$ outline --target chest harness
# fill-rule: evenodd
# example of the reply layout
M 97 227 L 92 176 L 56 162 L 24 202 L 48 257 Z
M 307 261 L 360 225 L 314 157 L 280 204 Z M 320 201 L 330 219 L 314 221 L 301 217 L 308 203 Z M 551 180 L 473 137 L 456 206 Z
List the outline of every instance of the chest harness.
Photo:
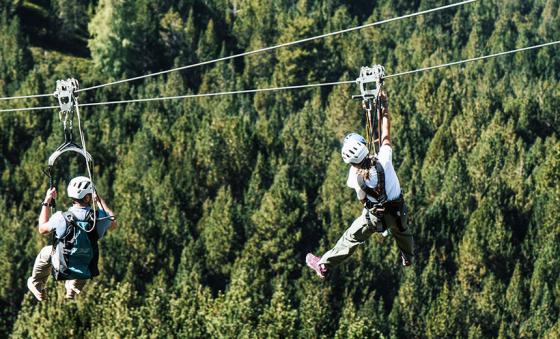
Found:
M 366 201 L 365 206 L 370 212 L 366 214 L 366 218 L 370 223 L 374 224 L 378 232 L 384 232 L 386 228 L 383 216 L 387 213 L 391 215 L 397 220 L 397 226 L 399 230 L 404 231 L 402 224 L 401 217 L 404 207 L 404 201 L 402 194 L 395 200 L 389 201 L 387 195 L 385 187 L 385 175 L 383 167 L 375 157 L 371 160 L 374 164 L 377 176 L 377 182 L 376 186 L 372 188 L 366 184 L 364 175 L 358 174 L 357 181 L 360 188 L 369 196 L 374 199 L 373 201 L 366 197 Z M 372 222 L 370 218 L 370 213 L 376 216 L 376 217 L 383 222 Z
M 372 161 L 374 164 L 377 176 L 377 182 L 376 187 L 372 188 L 366 184 L 364 175 L 358 174 L 357 178 L 359 187 L 368 195 L 372 197 L 374 201 L 367 199 L 369 203 L 377 205 L 383 205 L 388 201 L 387 196 L 385 188 L 385 177 L 384 170 L 382 166 L 376 158 L 373 158 Z

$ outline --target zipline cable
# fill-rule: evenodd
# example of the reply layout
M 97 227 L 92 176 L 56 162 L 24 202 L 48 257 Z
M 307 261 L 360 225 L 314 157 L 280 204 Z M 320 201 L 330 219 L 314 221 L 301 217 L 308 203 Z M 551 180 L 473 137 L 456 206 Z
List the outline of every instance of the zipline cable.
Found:
M 355 80 L 342 81 L 288 86 L 256 89 L 205 93 L 176 96 L 149 98 L 114 101 L 91 103 L 79 104 L 80 107 L 107 105 L 142 102 L 159 101 L 177 99 L 181 99 L 218 96 L 264 92 L 297 89 L 338 85 L 355 83 Z M 549 46 L 553 45 L 560 44 L 560 40 L 556 41 L 550 42 L 503 52 L 496 53 L 488 55 L 427 67 L 417 69 L 409 71 L 386 75 L 384 78 L 392 78 L 416 73 L 461 64 L 490 58 Z M 7 112 L 31 110 L 37 110 L 58 108 L 58 106 L 51 106 L 49 107 L 38 107 L 26 108 L 4 109 L 0 110 L 0 112 Z
M 104 105 L 156 101 L 163 100 L 182 99 L 202 97 L 208 97 L 228 95 L 242 94 L 274 91 L 287 90 L 338 85 L 355 83 L 355 80 L 347 80 L 349 81 L 344 81 L 288 86 L 267 88 L 221 92 L 194 94 L 178 96 L 162 97 L 138 99 L 93 103 L 80 104 L 81 107 Z M 390 78 L 441 68 L 495 57 L 544 47 L 560 43 L 560 39 L 558 41 L 541 44 L 493 54 L 484 56 L 467 59 L 434 66 L 426 67 L 414 70 L 387 75 L 383 79 Z
M 557 41 L 526 47 L 508 51 L 504 52 L 497 53 L 484 56 L 476 57 L 459 61 L 451 62 L 434 66 L 431 66 L 409 71 L 397 73 L 390 75 L 385 76 L 384 78 L 389 78 L 396 77 L 404 75 L 412 74 L 429 70 L 467 63 L 470 62 L 486 59 L 495 57 L 514 53 L 553 45 L 560 43 L 560 39 L 559 41 Z
M 51 94 L 40 94 L 38 95 L 28 95 L 20 96 L 4 97 L 0 98 L 0 100 L 4 100 L 21 99 L 37 98 L 44 97 L 50 97 L 53 95 Z
M 274 91 L 297 89 L 326 86 L 330 86 L 355 83 L 354 79 L 349 81 L 345 81 L 322 83 L 289 86 L 266 88 L 245 90 L 229 91 L 211 93 L 191 94 L 187 95 L 163 97 L 149 98 L 114 101 L 94 103 L 90 103 L 80 104 L 81 107 L 118 104 L 157 101 L 179 99 L 220 96 L 228 95 L 243 94 Z
M 85 155 L 89 154 L 87 152 L 84 133 L 83 132 L 81 124 L 81 118 L 78 101 L 77 97 L 74 97 L 75 108 L 78 120 L 78 126 L 80 137 L 80 141 L 82 145 L 83 150 Z M 97 202 L 92 200 L 93 220 L 93 224 L 90 230 L 86 230 L 88 233 L 94 230 L 97 223 Z M 90 160 L 86 155 L 85 158 L 86 167 L 90 182 L 93 188 L 95 194 L 95 187 L 91 168 L 90 164 Z
M 41 107 L 23 108 L 3 109 L 0 110 L 0 112 L 10 112 L 27 111 L 44 110 L 61 108 L 58 106 L 43 106 L 45 107 Z
M 401 16 L 383 20 L 346 29 L 306 38 L 294 41 L 246 52 L 193 64 L 175 68 L 154 73 L 116 81 L 77 90 L 77 93 L 128 82 L 156 76 L 173 72 L 202 66 L 236 58 L 260 53 L 280 48 L 294 45 L 314 40 L 328 37 L 362 29 L 376 26 L 391 22 L 422 15 L 474 2 L 478 0 L 467 0 L 460 2 L 430 9 L 408 14 Z M 4 97 L 0 98 L 0 100 L 26 99 L 31 98 L 47 97 L 53 94 L 41 94 L 39 95 Z
M 281 44 L 250 51 L 215 59 L 175 68 L 154 73 L 116 81 L 90 87 L 78 90 L 78 92 L 82 92 L 122 83 L 138 80 L 177 71 L 188 69 L 232 59 L 272 50 L 284 47 L 291 46 L 305 42 L 328 37 L 379 25 L 403 19 L 422 15 L 474 2 L 478 0 L 466 0 L 461 2 L 443 6 L 418 12 L 383 20 L 346 29 L 315 36 Z

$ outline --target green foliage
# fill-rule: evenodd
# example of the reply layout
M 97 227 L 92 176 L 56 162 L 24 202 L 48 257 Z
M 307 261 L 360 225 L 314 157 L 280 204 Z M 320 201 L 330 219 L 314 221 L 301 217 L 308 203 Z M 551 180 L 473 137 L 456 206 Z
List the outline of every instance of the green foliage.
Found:
M 370 315 L 378 310 L 374 309 L 370 309 L 365 314 L 361 312 L 357 312 L 353 303 L 349 300 L 348 304 L 344 307 L 338 329 L 335 335 L 335 338 L 382 338 L 385 336 L 377 329 L 380 324 L 376 324 L 370 316 Z
M 158 37 L 159 19 L 160 15 L 154 3 L 150 1 L 108 0 L 100 0 L 95 15 L 89 25 L 89 30 L 92 37 L 88 44 L 91 51 L 93 61 L 98 70 L 110 77 L 119 78 L 123 76 L 128 77 L 137 75 L 137 69 L 154 69 L 157 64 L 159 41 Z
M 183 64 L 192 63 L 195 59 L 193 53 L 189 53 L 195 49 L 197 39 L 196 32 L 196 27 L 194 21 L 193 9 L 190 9 L 186 22 L 177 11 L 171 9 L 162 17 L 160 24 L 161 28 L 160 33 L 164 50 L 166 54 L 166 59 L 179 61 Z
M 297 310 L 293 309 L 285 294 L 286 286 L 279 284 L 277 284 L 268 307 L 264 309 L 262 314 L 259 319 L 259 323 L 257 326 L 257 331 L 259 334 L 269 338 L 281 338 L 294 337 L 296 333 Z
M 239 228 L 237 214 L 231 192 L 230 188 L 221 188 L 212 204 L 206 203 L 204 207 L 205 212 L 199 223 L 199 231 L 206 250 L 205 254 L 207 267 L 210 272 L 221 275 L 220 280 L 225 277 L 229 276 L 232 263 L 240 244 Z
M 259 209 L 253 214 L 251 218 L 255 228 L 247 242 L 244 253 L 251 253 L 251 259 L 262 265 L 271 268 L 275 275 L 289 274 L 298 271 L 300 265 L 297 259 L 301 240 L 301 225 L 306 215 L 307 199 L 306 194 L 298 192 L 287 166 L 283 166 L 279 168 L 273 183 L 268 192 L 264 195 Z
M 25 287 L 36 253 L 49 241 L 36 232 L 38 207 L 48 182 L 41 170 L 63 137 L 56 110 L 0 113 L 0 265 L 0 337 L 284 338 L 487 337 L 514 338 L 557 338 L 560 331 L 560 221 L 559 48 L 553 46 L 531 51 L 387 80 L 392 121 L 393 160 L 409 210 L 409 224 L 416 239 L 415 267 L 404 270 L 397 264 L 398 252 L 393 239 L 374 235 L 323 283 L 303 264 L 306 252 L 321 253 L 331 247 L 361 211 L 354 192 L 346 187 L 347 166 L 340 160 L 340 141 L 348 131 L 364 132 L 361 104 L 349 98 L 358 91 L 355 85 L 82 108 L 87 147 L 95 158 L 94 175 L 97 189 L 118 215 L 119 228 L 101 240 L 101 276 L 90 282 L 76 301 L 64 301 L 62 285 L 49 280 L 47 302 L 36 303 Z M 439 6 L 441 1 L 185 0 L 16 1 L 0 3 L 0 96 L 50 93 L 57 79 L 76 77 L 85 86 L 236 54 Z M 489 0 L 255 55 L 80 94 L 81 103 L 352 80 L 363 65 L 382 63 L 389 74 L 556 40 L 560 31 L 560 8 L 556 0 L 506 1 Z M 58 165 L 59 209 L 66 207 L 64 183 L 85 171 L 82 160 L 69 156 Z M 0 101 L 0 108 L 57 105 L 53 98 L 36 98 L 23 101 Z
M 60 21 L 61 24 L 58 27 L 58 34 L 60 34 L 60 38 L 70 40 L 77 36 L 88 36 L 84 33 L 87 31 L 87 21 L 83 20 L 83 16 L 87 11 L 87 1 L 58 0 L 54 0 L 51 5 L 54 13 Z
M 212 20 L 210 20 L 199 41 L 197 51 L 196 49 L 196 54 L 199 59 L 204 61 L 213 59 L 216 57 L 220 47 L 216 34 L 214 24 Z
M 0 57 L 2 62 L 0 64 L 0 95 L 7 96 L 15 91 L 20 82 L 23 80 L 32 63 L 31 55 L 22 32 L 19 18 L 10 18 L 6 12 L 0 12 Z

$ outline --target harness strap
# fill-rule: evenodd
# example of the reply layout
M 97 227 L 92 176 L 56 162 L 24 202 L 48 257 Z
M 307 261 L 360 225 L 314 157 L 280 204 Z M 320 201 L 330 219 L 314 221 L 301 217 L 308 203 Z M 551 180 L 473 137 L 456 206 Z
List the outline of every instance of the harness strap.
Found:
M 405 232 L 406 230 L 403 225 L 402 220 L 405 212 L 406 214 L 403 195 L 401 194 L 398 199 L 392 201 L 388 201 L 385 205 L 387 210 L 387 213 L 393 216 L 396 220 L 397 225 L 397 229 L 401 232 Z
M 93 211 L 90 209 L 86 214 L 84 219 L 83 220 L 78 218 L 75 214 L 70 211 L 63 212 L 63 216 L 66 222 L 66 229 L 65 233 L 61 238 L 65 238 L 72 228 L 77 226 L 77 221 L 86 221 L 90 224 L 93 220 Z M 93 226 L 88 230 L 84 230 L 89 233 L 93 230 L 94 226 Z
M 385 187 L 385 178 L 384 171 L 382 166 L 376 158 L 375 160 L 375 167 L 377 175 L 377 184 L 375 188 L 371 188 L 365 183 L 365 179 L 363 175 L 358 175 L 357 178 L 358 184 L 361 189 L 376 200 L 375 203 L 379 204 L 383 204 L 387 201 L 387 197 Z
M 76 235 L 77 221 L 86 221 L 90 224 L 94 224 L 89 230 L 85 230 L 88 238 L 92 247 L 93 256 L 88 266 L 92 278 L 99 275 L 98 263 L 99 261 L 99 249 L 98 244 L 99 236 L 96 231 L 92 232 L 95 228 L 92 209 L 90 209 L 83 220 L 76 217 L 76 215 L 70 211 L 62 212 L 66 223 L 66 229 L 61 238 L 56 238 L 56 232 L 53 233 L 53 243 L 51 255 L 54 255 L 57 246 L 60 242 L 64 242 L 64 246 L 66 247 L 66 243 L 71 243 Z M 72 233 L 73 231 L 73 236 L 69 237 Z
M 376 232 L 384 232 L 386 228 L 381 215 L 381 217 L 375 216 L 376 218 L 375 222 L 373 222 L 370 216 L 370 212 L 368 211 L 365 215 L 366 220 L 368 224 L 374 226 Z

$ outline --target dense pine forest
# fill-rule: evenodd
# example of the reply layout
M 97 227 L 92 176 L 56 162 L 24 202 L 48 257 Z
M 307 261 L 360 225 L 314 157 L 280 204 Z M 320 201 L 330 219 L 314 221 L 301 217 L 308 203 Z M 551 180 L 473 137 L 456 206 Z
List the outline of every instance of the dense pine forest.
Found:
M 37 233 L 37 219 L 49 180 L 44 173 L 48 157 L 64 139 L 58 109 L 0 112 L 0 337 L 183 338 L 424 338 L 514 338 L 560 338 L 560 85 L 560 49 L 558 45 L 386 80 L 392 118 L 393 159 L 409 209 L 409 222 L 415 236 L 416 255 L 413 267 L 402 268 L 394 240 L 375 234 L 324 282 L 304 265 L 306 252 L 322 253 L 331 247 L 363 208 L 346 185 L 347 168 L 340 156 L 341 140 L 348 131 L 365 132 L 361 103 L 350 97 L 360 92 L 355 84 L 238 95 L 87 107 L 80 109 L 87 147 L 93 158 L 96 188 L 118 215 L 119 227 L 100 242 L 100 276 L 91 281 L 77 300 L 65 301 L 63 285 L 48 280 L 48 300 L 38 303 L 25 287 L 38 251 L 52 240 Z M 86 87 L 279 44 L 453 3 L 447 0 L 159 0 L 2 0 L 0 4 L 0 97 L 54 92 L 56 80 L 73 77 Z M 255 55 L 80 93 L 79 102 L 85 103 L 353 80 L 363 65 L 383 64 L 389 74 L 560 40 L 560 2 L 556 0 L 480 0 L 470 4 Z M 66 184 L 73 176 L 86 174 L 83 161 L 69 155 L 57 164 L 60 210 L 72 202 L 65 195 Z M 0 101 L 0 109 L 58 105 L 55 97 Z

